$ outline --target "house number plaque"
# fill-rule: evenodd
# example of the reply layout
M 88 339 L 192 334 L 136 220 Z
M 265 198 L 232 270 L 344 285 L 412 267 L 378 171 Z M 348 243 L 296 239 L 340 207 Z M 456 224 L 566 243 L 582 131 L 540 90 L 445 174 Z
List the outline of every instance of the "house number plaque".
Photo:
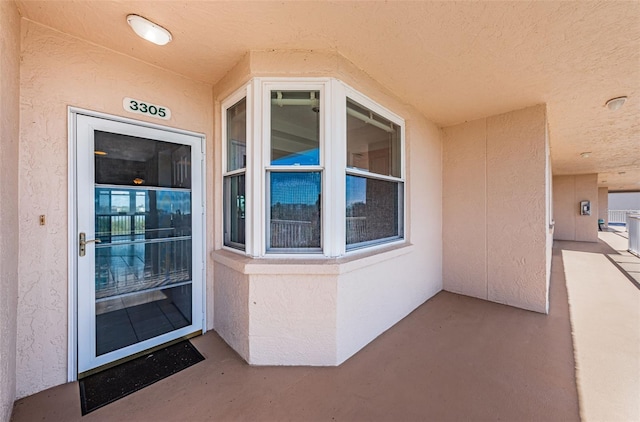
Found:
M 169 120 L 171 116 L 171 110 L 167 107 L 157 105 L 127 97 L 123 98 L 123 106 L 125 110 L 132 113 L 145 115 L 165 120 Z

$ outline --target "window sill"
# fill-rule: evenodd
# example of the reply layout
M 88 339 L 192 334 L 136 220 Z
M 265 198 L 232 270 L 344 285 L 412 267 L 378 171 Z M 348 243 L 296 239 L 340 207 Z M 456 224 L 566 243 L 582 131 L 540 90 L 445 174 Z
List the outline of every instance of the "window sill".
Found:
M 409 243 L 402 243 L 367 251 L 362 251 L 338 258 L 320 258 L 316 259 L 306 258 L 252 258 L 222 249 L 214 251 L 211 255 L 214 261 L 241 273 L 249 275 L 261 274 L 266 275 L 276 274 L 281 275 L 300 275 L 311 274 L 338 275 L 347 273 L 408 254 L 414 250 L 414 246 Z

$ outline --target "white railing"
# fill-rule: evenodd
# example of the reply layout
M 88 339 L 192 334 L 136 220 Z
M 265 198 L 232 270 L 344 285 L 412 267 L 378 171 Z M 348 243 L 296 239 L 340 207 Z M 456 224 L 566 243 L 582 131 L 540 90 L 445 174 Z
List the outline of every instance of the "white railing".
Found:
M 627 217 L 627 228 L 629 235 L 628 237 L 629 243 L 628 251 L 640 257 L 640 214 L 629 214 Z
M 627 216 L 630 214 L 640 214 L 640 210 L 608 210 L 608 219 L 609 223 L 622 223 L 627 224 Z

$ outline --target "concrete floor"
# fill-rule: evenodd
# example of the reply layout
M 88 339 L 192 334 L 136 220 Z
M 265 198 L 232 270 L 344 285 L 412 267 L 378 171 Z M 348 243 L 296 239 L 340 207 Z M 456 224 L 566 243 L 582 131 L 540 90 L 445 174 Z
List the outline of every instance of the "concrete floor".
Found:
M 568 294 L 576 363 L 576 373 L 582 421 L 640 421 L 640 286 L 634 273 L 640 266 L 640 258 L 626 252 L 628 241 L 612 232 L 602 232 L 598 235 L 601 241 L 587 251 L 580 247 L 576 248 L 574 242 L 556 242 L 556 246 L 562 249 L 562 257 Z
M 548 316 L 445 292 L 438 294 L 339 367 L 325 368 L 293 367 L 251 367 L 241 360 L 213 331 L 192 340 L 207 360 L 81 418 L 77 383 L 65 384 L 17 401 L 12 421 L 117 421 L 234 421 L 238 420 L 267 421 L 293 420 L 300 421 L 332 420 L 353 421 L 367 420 L 394 421 L 434 420 L 439 421 L 499 420 L 514 421 L 573 421 L 581 419 L 564 265 L 562 259 L 563 249 L 601 253 L 607 245 L 557 241 L 554 247 L 550 299 L 550 312 Z M 598 379 L 582 379 L 581 382 L 596 383 Z M 606 400 L 606 394 L 593 400 Z

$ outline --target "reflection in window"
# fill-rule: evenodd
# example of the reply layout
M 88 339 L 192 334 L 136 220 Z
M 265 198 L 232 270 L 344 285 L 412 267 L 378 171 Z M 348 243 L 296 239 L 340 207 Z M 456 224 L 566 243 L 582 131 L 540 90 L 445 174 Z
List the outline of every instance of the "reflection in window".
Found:
M 97 187 L 95 191 L 96 227 L 96 237 L 101 240 L 101 245 L 114 242 L 187 236 L 191 236 L 191 192 L 185 191 L 150 190 L 128 189 L 117 189 Z
M 112 133 L 95 131 L 95 183 L 99 184 L 139 186 L 155 186 L 175 188 L 191 188 L 191 146 L 183 145 Z
M 246 167 L 246 98 L 243 99 L 228 109 L 227 110 L 227 171 L 232 171 Z
M 346 239 L 347 249 L 393 239 L 398 239 L 402 237 L 402 192 L 403 184 L 390 181 L 347 175 L 346 180 Z
M 226 124 L 222 135 L 225 142 L 222 179 L 223 207 L 223 244 L 254 257 L 292 253 L 323 254 L 328 257 L 338 257 L 352 250 L 404 240 L 404 159 L 403 154 L 404 120 L 368 98 L 333 79 L 298 78 L 289 81 L 255 79 L 249 97 L 249 84 L 222 102 L 222 119 Z M 249 110 L 256 110 L 254 148 L 246 149 L 249 135 L 247 117 Z M 322 201 L 338 218 L 325 219 L 322 225 Z
M 399 126 L 347 98 L 347 167 L 363 170 L 373 173 L 401 178 L 400 130 Z
M 320 95 L 319 91 L 272 91 L 271 96 L 271 165 L 319 165 L 319 137 Z
M 317 249 L 321 247 L 321 172 L 270 172 L 270 232 L 268 249 L 306 249 L 313 248 Z
M 224 245 L 244 250 L 245 243 L 245 174 L 230 176 L 225 177 L 224 182 L 224 239 Z

